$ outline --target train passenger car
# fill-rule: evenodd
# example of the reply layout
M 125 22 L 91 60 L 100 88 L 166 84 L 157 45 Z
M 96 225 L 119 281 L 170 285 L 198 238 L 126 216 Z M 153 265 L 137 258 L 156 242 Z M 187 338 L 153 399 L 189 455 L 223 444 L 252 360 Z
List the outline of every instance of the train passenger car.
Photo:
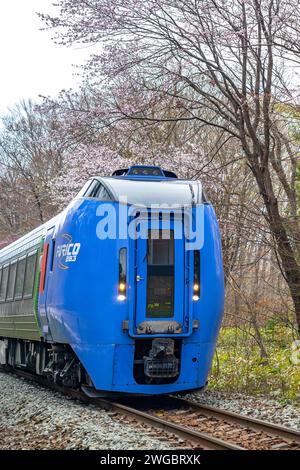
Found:
M 223 312 L 224 288 L 220 234 L 214 210 L 205 198 L 200 181 L 179 180 L 174 173 L 156 167 L 134 166 L 128 169 L 115 171 L 111 177 L 92 177 L 77 196 L 62 213 L 0 251 L 0 365 L 30 370 L 64 386 L 82 388 L 87 394 L 161 394 L 202 388 L 206 384 Z M 185 212 L 190 226 L 194 226 L 199 211 L 201 224 L 196 225 L 195 238 L 201 230 L 201 241 L 193 244 L 187 234 Z

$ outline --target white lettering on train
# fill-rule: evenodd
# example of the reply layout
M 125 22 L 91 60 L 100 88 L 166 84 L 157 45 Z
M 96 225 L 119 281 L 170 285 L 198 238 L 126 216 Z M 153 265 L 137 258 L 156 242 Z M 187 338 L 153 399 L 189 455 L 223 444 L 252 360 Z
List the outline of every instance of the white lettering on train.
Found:
M 76 262 L 78 254 L 79 254 L 81 246 L 81 243 L 69 243 L 67 244 L 63 244 L 58 246 L 57 249 L 57 256 L 59 259 L 65 257 L 65 262 Z

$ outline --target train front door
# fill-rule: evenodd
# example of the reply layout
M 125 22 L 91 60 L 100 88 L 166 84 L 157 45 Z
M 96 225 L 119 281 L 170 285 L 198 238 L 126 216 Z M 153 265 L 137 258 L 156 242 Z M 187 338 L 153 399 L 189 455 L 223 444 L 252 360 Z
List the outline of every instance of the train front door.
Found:
M 147 238 L 139 238 L 136 242 L 136 270 L 135 274 L 136 288 L 136 329 L 138 334 L 167 334 L 182 333 L 184 329 L 185 278 L 185 266 L 184 243 L 183 237 L 177 238 L 180 231 L 180 226 L 175 224 L 182 224 L 181 220 L 174 220 L 168 228 L 164 228 L 164 222 L 157 223 L 157 228 L 147 229 Z

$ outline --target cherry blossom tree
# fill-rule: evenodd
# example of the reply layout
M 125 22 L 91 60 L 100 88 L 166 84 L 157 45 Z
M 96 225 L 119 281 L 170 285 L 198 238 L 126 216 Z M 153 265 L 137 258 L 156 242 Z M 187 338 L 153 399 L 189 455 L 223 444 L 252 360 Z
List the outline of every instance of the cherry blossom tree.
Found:
M 116 150 L 111 146 L 99 144 L 82 144 L 70 149 L 65 153 L 60 171 L 52 180 L 50 184 L 51 194 L 51 199 L 57 207 L 63 209 L 79 191 L 90 177 L 95 176 L 110 176 L 117 168 L 127 168 L 134 164 L 148 164 L 159 165 L 166 169 L 174 171 L 180 177 L 188 178 L 194 175 L 195 171 L 194 163 L 195 161 L 195 155 L 192 148 L 184 150 L 181 148 L 170 147 L 164 151 L 160 148 L 153 149 L 146 145 L 131 146 L 130 150 L 124 155 L 121 150 Z
M 102 145 L 95 146 L 91 145 L 78 145 L 77 148 L 73 149 L 65 155 L 62 167 L 57 176 L 52 180 L 51 187 L 51 196 L 59 208 L 63 209 L 79 191 L 91 176 L 110 176 L 116 168 L 128 167 L 130 160 L 123 157 L 117 152 L 106 146 Z

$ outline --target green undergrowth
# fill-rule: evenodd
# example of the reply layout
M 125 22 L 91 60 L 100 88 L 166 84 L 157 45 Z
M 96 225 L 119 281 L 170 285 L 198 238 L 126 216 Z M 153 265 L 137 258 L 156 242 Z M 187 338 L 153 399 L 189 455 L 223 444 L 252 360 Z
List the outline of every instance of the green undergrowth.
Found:
M 254 330 L 234 327 L 223 327 L 220 332 L 217 348 L 209 381 L 209 389 L 230 392 L 239 392 L 257 395 L 271 396 L 282 402 L 291 401 L 295 404 L 300 404 L 300 349 L 290 328 L 285 326 L 275 324 L 271 323 L 260 330 L 262 341 L 268 357 L 264 358 L 255 336 Z

